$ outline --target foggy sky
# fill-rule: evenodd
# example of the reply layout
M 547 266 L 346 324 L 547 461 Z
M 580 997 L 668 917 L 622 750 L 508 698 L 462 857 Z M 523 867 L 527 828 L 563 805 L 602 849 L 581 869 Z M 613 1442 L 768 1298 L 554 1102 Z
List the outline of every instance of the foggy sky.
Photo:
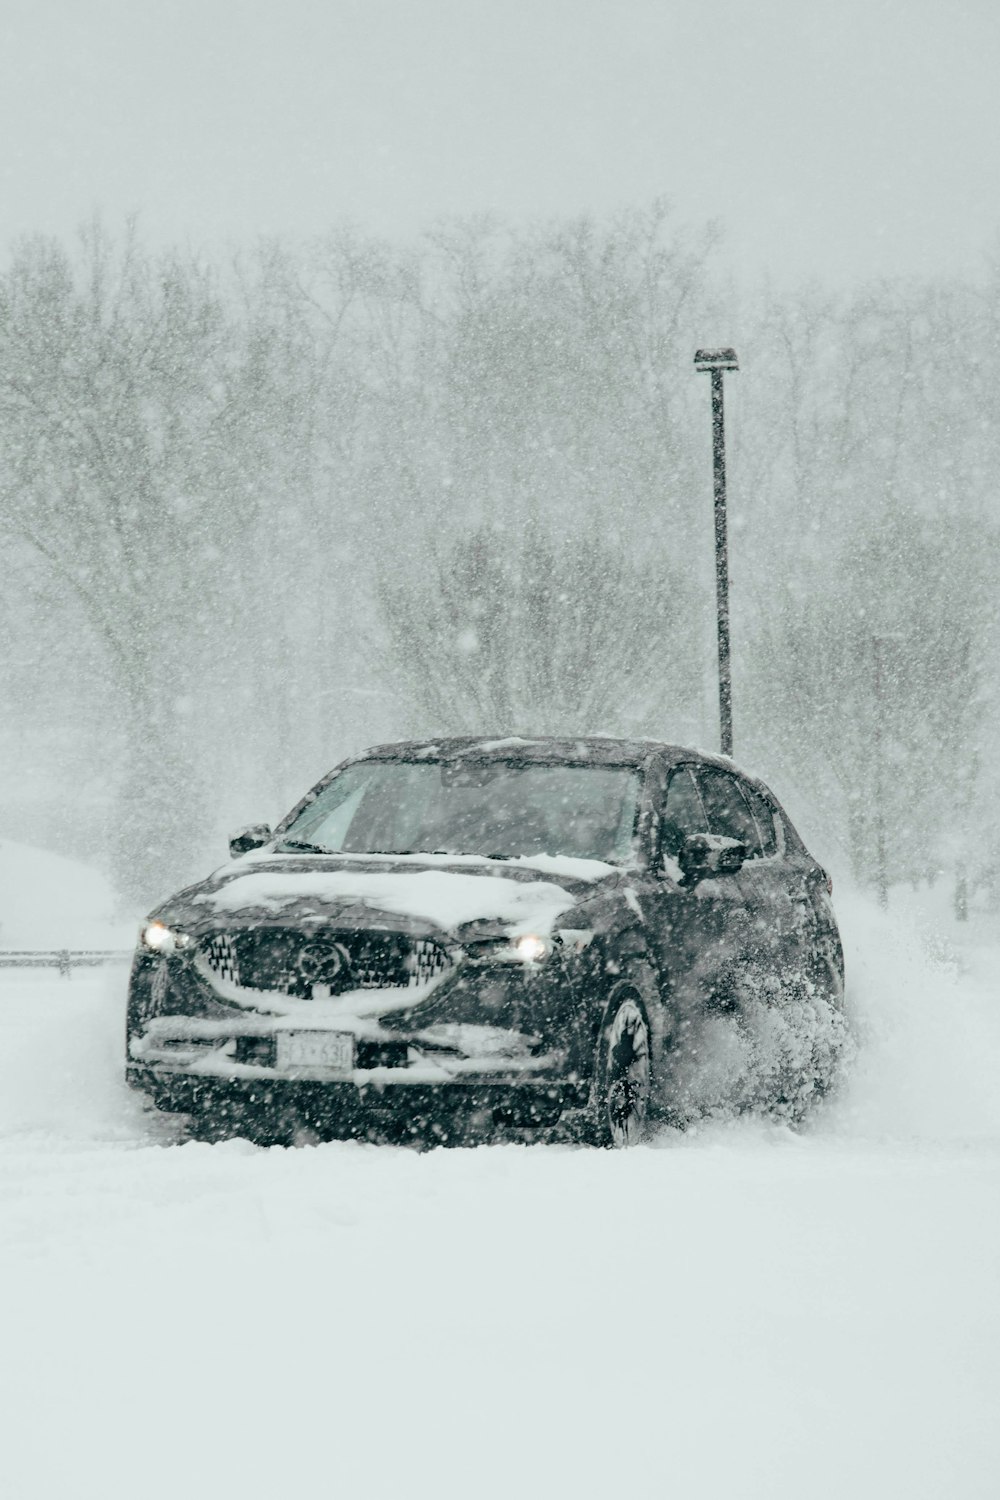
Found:
M 132 212 L 153 239 L 211 246 L 276 233 L 316 235 L 347 218 L 389 235 L 411 234 L 443 215 L 487 211 L 519 218 L 613 209 L 665 193 L 687 219 L 720 217 L 727 230 L 726 261 L 743 274 L 845 279 L 899 273 L 974 272 L 1000 228 L 999 4 L 990 0 L 433 0 L 3 0 L 0 63 L 0 238 L 40 231 L 66 234 L 97 209 L 113 224 Z

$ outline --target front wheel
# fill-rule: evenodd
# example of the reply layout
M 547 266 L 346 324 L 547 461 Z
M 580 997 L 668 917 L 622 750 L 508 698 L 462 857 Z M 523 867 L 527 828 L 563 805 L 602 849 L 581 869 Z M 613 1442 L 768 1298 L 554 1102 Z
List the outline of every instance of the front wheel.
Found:
M 637 1144 L 644 1137 L 649 1108 L 651 1075 L 649 1030 L 641 1008 L 633 998 L 622 1000 L 602 1034 L 598 1074 L 597 1118 L 599 1144 L 614 1148 L 623 1148 Z

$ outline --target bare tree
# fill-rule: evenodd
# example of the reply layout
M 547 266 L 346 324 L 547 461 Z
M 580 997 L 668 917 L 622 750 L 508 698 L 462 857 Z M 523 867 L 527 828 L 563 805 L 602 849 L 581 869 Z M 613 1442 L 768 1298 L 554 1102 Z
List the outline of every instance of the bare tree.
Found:
M 752 623 L 742 665 L 748 684 L 748 731 L 756 757 L 809 785 L 811 801 L 824 804 L 830 828 L 841 826 L 855 875 L 867 881 L 874 877 L 876 819 L 886 828 L 891 877 L 916 879 L 972 860 L 970 812 L 982 795 L 981 741 L 987 709 L 989 641 L 994 634 L 991 580 L 1000 559 L 1000 535 L 990 505 L 977 404 L 964 392 L 955 399 L 955 344 L 982 338 L 963 289 L 880 287 L 837 299 L 806 292 L 799 304 L 766 309 L 757 335 L 763 363 L 744 430 L 757 491 L 766 504 L 747 509 L 754 528 L 749 547 L 770 553 L 750 602 Z
M 272 392 L 254 391 L 254 342 L 229 314 L 212 274 L 193 260 L 146 258 L 132 233 L 117 247 L 97 224 L 86 230 L 75 262 L 54 242 L 34 241 L 21 245 L 0 285 L 0 537 L 30 548 L 98 641 L 116 694 L 126 763 L 111 834 L 121 884 L 147 898 L 191 859 L 191 829 L 203 804 L 204 781 L 194 737 L 196 685 L 208 680 L 225 639 L 218 622 L 233 623 L 259 514 L 271 432 L 262 432 L 262 416 L 273 416 Z M 108 754 L 115 759 L 117 734 L 110 728 Z
M 665 559 L 640 558 L 620 540 L 592 527 L 564 537 L 540 528 L 511 533 L 485 528 L 430 544 L 410 558 L 408 567 L 382 571 L 380 595 L 388 629 L 392 666 L 422 727 L 431 731 L 520 733 L 647 732 L 656 725 L 665 733 L 672 708 L 676 726 L 700 688 L 697 662 L 688 648 L 690 596 L 681 568 Z

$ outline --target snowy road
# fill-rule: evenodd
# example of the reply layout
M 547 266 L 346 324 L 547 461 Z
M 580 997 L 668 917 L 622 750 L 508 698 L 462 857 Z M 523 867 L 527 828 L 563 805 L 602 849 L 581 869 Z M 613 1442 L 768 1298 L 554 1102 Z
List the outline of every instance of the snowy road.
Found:
M 923 946 L 923 926 L 840 901 L 863 1047 L 848 1093 L 803 1136 L 760 1124 L 717 1125 L 625 1154 L 519 1147 L 425 1153 L 337 1144 L 291 1151 L 175 1143 L 170 1123 L 145 1115 L 121 1083 L 121 972 L 58 977 L 0 972 L 0 1039 L 6 1066 L 0 1105 L 0 1492 L 16 1500 L 300 1494 L 448 1496 L 666 1494 L 688 1497 L 995 1497 L 1000 1486 L 1000 959 L 985 937 L 934 957 Z

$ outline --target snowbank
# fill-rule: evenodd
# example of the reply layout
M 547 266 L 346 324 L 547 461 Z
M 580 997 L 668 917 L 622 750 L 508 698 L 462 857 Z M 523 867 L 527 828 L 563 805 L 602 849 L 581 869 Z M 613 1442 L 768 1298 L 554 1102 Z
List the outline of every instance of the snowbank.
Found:
M 892 911 L 883 913 L 868 899 L 849 894 L 839 897 L 837 908 L 845 939 L 849 999 L 860 1049 L 846 1087 L 818 1128 L 859 1138 L 935 1142 L 1000 1142 L 1000 933 L 986 943 L 982 926 L 957 924 L 894 892 Z
M 123 921 L 116 909 L 116 897 L 103 875 L 73 860 L 4 839 L 0 841 L 0 949 L 99 948 L 132 948 L 141 913 L 137 913 L 134 921 Z

